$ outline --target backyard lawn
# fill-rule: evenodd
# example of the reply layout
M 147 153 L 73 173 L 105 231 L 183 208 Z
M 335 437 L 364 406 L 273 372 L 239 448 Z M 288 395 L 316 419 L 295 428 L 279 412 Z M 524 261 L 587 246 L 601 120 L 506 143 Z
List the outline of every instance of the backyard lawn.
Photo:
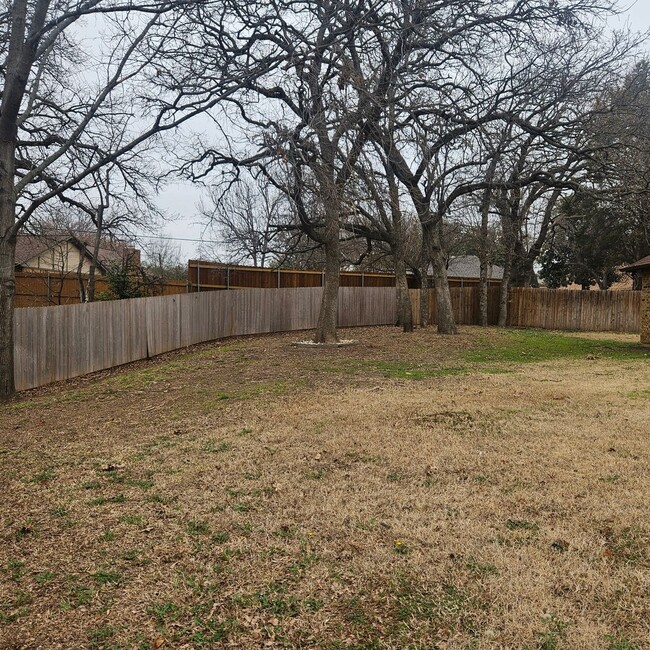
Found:
M 289 345 L 308 335 L 295 333 L 223 341 L 30 393 L 0 408 L 0 648 L 118 648 L 153 649 L 228 648 L 419 649 L 638 650 L 650 648 L 650 350 L 637 345 L 638 336 L 570 334 L 464 327 L 456 338 L 421 330 L 410 335 L 387 327 L 343 330 L 340 336 L 358 340 L 354 347 L 314 351 Z

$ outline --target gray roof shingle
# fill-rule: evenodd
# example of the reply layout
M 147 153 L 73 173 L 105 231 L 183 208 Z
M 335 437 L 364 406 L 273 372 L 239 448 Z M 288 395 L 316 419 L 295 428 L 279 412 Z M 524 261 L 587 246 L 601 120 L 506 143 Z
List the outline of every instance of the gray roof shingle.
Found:
M 474 278 L 478 279 L 480 276 L 480 261 L 478 257 L 474 255 L 467 255 L 454 257 L 449 260 L 447 273 L 449 278 Z M 496 265 L 491 265 L 488 269 L 488 279 L 503 279 L 503 268 Z

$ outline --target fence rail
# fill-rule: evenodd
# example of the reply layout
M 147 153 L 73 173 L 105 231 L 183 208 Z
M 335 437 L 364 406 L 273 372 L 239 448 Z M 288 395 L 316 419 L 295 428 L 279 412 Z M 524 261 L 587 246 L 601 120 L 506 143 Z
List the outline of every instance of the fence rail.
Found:
M 322 289 L 317 287 L 286 289 L 251 289 L 244 291 L 216 291 L 64 306 L 18 309 L 15 313 L 15 380 L 18 391 L 28 389 L 135 361 L 194 344 L 231 336 L 311 329 L 316 326 Z M 615 292 L 607 293 L 526 289 L 512 289 L 510 297 L 510 325 L 556 329 L 610 330 L 625 332 L 639 332 L 640 292 Z M 396 320 L 395 289 L 388 287 L 369 288 L 342 287 L 339 294 L 339 326 L 393 325 Z M 460 324 L 477 324 L 479 319 L 479 297 L 477 288 L 451 288 L 455 319 Z M 498 289 L 489 289 L 489 323 L 495 323 L 498 313 Z M 411 290 L 411 296 L 417 325 L 419 310 L 419 292 Z M 435 322 L 435 293 L 431 292 L 430 308 L 431 322 Z

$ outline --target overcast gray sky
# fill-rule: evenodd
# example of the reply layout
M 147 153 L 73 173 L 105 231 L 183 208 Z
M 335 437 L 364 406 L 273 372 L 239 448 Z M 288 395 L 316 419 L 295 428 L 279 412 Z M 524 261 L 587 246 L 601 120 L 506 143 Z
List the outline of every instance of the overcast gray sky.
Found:
M 626 2 L 621 4 L 622 7 L 629 7 L 627 13 L 629 16 L 630 24 L 633 29 L 640 31 L 646 30 L 650 28 L 650 0 L 637 0 L 634 4 L 629 0 Z
M 171 214 L 175 214 L 179 216 L 177 220 L 166 225 L 159 235 L 178 239 L 183 261 L 195 257 L 199 243 L 191 241 L 179 241 L 183 239 L 193 239 L 198 240 L 204 238 L 205 224 L 201 224 L 198 207 L 201 193 L 198 189 L 188 183 L 170 186 L 160 195 L 159 200 L 161 206 Z M 626 10 L 624 14 L 612 20 L 612 28 L 622 27 L 627 22 L 634 31 L 643 32 L 650 30 L 650 0 L 621 0 L 620 7 Z M 650 41 L 646 48 L 650 53 Z

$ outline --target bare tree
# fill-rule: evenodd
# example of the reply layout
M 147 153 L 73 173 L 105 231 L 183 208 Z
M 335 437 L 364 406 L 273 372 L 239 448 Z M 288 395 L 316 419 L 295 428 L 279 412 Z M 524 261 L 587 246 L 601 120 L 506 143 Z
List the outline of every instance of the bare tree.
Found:
M 593 212 L 603 212 L 608 215 L 608 220 L 620 224 L 616 258 L 619 264 L 632 262 L 650 253 L 650 62 L 643 60 L 634 64 L 626 73 L 624 78 L 615 80 L 597 99 L 593 119 L 586 127 L 588 141 L 596 150 L 588 165 L 580 187 L 576 194 L 576 199 L 584 203 L 583 209 L 591 206 Z
M 187 280 L 187 265 L 182 258 L 180 245 L 166 239 L 153 239 L 139 245 L 144 256 L 141 266 L 148 277 L 153 279 L 154 281 L 163 282 L 167 280 Z
M 264 267 L 273 261 L 277 242 L 286 222 L 287 202 L 285 196 L 271 185 L 264 177 L 257 179 L 243 175 L 238 182 L 230 186 L 225 195 L 217 189 L 211 193 L 209 207 L 203 206 L 202 211 L 203 215 L 227 256 L 226 261 L 237 264 L 252 263 L 254 267 Z
M 192 168 L 195 179 L 225 165 L 256 168 L 290 198 L 303 232 L 320 245 L 325 257 L 325 285 L 315 340 L 322 343 L 336 341 L 337 297 L 341 259 L 340 221 L 350 210 L 348 188 L 357 160 L 376 128 L 395 89 L 402 63 L 414 52 L 429 49 L 422 13 L 403 5 L 395 6 L 373 1 L 357 0 L 333 3 L 326 0 L 303 0 L 299 3 L 286 1 L 271 4 L 247 3 L 245 10 L 238 3 L 225 13 L 211 17 L 211 36 L 220 33 L 232 14 L 243 28 L 235 35 L 215 37 L 190 54 L 202 59 L 204 66 L 226 67 L 239 91 L 230 95 L 229 130 L 238 132 L 249 146 L 238 150 L 233 147 L 207 148 L 203 156 L 194 157 Z M 438 29 L 433 18 L 429 18 L 429 29 Z M 214 56 L 215 42 L 222 55 Z
M 154 135 L 175 128 L 218 100 L 218 95 L 194 95 L 183 102 L 184 91 L 165 88 L 148 97 L 143 90 L 147 80 L 155 76 L 155 64 L 162 56 L 168 36 L 186 21 L 193 3 L 188 0 L 171 0 L 163 2 L 119 2 L 111 0 L 73 0 L 55 4 L 47 0 L 14 0 L 3 14 L 0 30 L 0 72 L 2 80 L 2 100 L 0 106 L 0 400 L 13 395 L 13 313 L 15 244 L 18 232 L 43 204 L 64 196 L 97 171 L 136 150 Z M 92 64 L 85 61 L 74 41 L 78 20 L 91 15 L 104 32 L 96 41 L 98 49 L 91 63 L 103 66 L 103 74 L 90 76 L 87 72 Z M 124 136 L 114 148 L 107 137 L 106 117 L 108 113 L 119 116 Z
M 357 163 L 355 177 L 356 183 L 352 184 L 351 192 L 355 192 L 354 206 L 342 224 L 344 230 L 388 249 L 396 279 L 396 301 L 398 322 L 405 332 L 413 332 L 413 319 L 412 306 L 408 289 L 407 269 L 408 245 L 407 238 L 409 230 L 402 204 L 399 185 L 390 165 L 380 149 L 372 155 L 365 154 Z

